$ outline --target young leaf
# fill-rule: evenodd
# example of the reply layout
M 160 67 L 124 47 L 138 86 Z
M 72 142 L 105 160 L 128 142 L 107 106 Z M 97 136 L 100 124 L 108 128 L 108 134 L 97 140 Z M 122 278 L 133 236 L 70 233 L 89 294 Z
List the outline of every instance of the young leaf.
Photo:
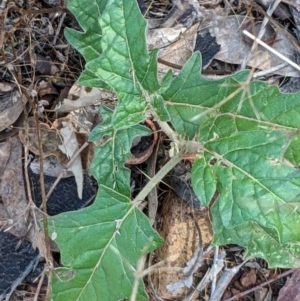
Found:
M 157 115 L 161 121 L 165 121 L 166 122 L 170 120 L 170 117 L 168 112 L 165 107 L 163 98 L 159 95 L 155 95 L 153 98 L 153 104 L 152 104 L 154 109 L 155 109 Z

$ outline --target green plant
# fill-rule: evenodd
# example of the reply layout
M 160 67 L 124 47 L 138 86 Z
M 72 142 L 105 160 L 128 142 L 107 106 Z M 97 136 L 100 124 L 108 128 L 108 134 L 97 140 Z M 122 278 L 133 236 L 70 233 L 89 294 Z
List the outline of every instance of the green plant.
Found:
M 157 79 L 156 51 L 148 52 L 145 38 L 146 22 L 141 15 L 135 0 L 92 0 L 88 1 L 70 0 L 68 6 L 78 20 L 84 32 L 77 32 L 69 29 L 64 33 L 71 44 L 81 52 L 87 63 L 79 81 L 83 85 L 115 90 L 119 101 L 115 111 L 100 107 L 104 122 L 92 131 L 90 140 L 95 141 L 105 136 L 109 137 L 105 144 L 97 147 L 91 169 L 99 184 L 99 191 L 93 205 L 80 211 L 65 213 L 48 220 L 50 231 L 55 234 L 64 267 L 55 270 L 53 281 L 53 300 L 116 300 L 128 298 L 134 293 L 137 300 L 146 300 L 143 283 L 136 271 L 141 257 L 158 247 L 163 241 L 151 227 L 147 218 L 137 207 L 154 185 L 187 154 L 197 155 L 192 171 L 193 188 L 203 204 L 210 207 L 213 223 L 214 239 L 213 243 L 218 245 L 237 244 L 247 248 L 246 258 L 256 256 L 266 259 L 271 267 L 290 267 L 299 266 L 300 252 L 300 221 L 299 214 L 300 172 L 292 166 L 299 166 L 300 94 L 286 95 L 280 94 L 278 88 L 261 82 L 248 82 L 249 72 L 244 71 L 220 80 L 207 80 L 200 75 L 201 65 L 201 53 L 195 53 L 185 65 L 177 77 L 168 72 L 160 84 Z M 149 130 L 140 124 L 150 112 L 163 131 L 171 138 L 174 156 L 159 172 L 135 199 L 131 201 L 130 186 L 130 171 L 123 165 L 129 156 L 132 140 L 137 136 L 149 135 Z M 211 201 L 217 190 L 217 197 L 212 205 Z

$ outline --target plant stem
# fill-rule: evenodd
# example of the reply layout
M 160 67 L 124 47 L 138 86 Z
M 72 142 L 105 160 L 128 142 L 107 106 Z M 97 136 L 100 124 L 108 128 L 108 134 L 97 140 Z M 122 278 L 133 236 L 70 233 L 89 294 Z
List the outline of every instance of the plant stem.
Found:
M 146 185 L 136 197 L 133 202 L 133 203 L 138 205 L 142 201 L 145 199 L 150 192 L 165 176 L 168 172 L 182 160 L 182 157 L 178 154 L 177 154 L 168 161 L 161 169 Z

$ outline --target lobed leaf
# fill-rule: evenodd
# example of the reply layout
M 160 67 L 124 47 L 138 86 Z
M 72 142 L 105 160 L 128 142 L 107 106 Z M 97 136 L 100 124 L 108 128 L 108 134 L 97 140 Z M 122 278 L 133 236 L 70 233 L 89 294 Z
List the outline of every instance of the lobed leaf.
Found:
M 299 133 L 300 121 L 298 117 L 300 112 L 300 101 L 299 94 L 289 95 L 280 93 L 277 87 L 271 87 L 262 82 L 247 82 L 248 72 L 243 72 L 215 81 L 205 79 L 199 74 L 200 58 L 196 53 L 188 62 L 162 95 L 166 102 L 173 126 L 183 137 L 198 140 L 202 145 L 202 158 L 195 161 L 192 172 L 192 181 L 194 190 L 203 204 L 209 206 L 215 193 L 215 199 L 211 209 L 215 244 L 237 244 L 247 248 L 247 257 L 256 256 L 266 259 L 272 267 L 278 266 L 287 267 L 300 265 L 300 237 L 298 229 L 300 225 L 299 213 L 300 179 L 300 172 L 291 166 L 298 165 Z
M 200 118 L 195 118 L 198 116 L 211 106 L 214 105 L 220 101 L 219 90 L 221 86 L 226 80 L 226 78 L 214 81 L 206 79 L 200 75 L 201 65 L 201 56 L 199 52 L 196 52 L 187 62 L 183 67 L 179 74 L 165 90 L 162 93 L 166 106 L 171 118 L 171 122 L 177 132 L 187 139 L 193 139 L 198 133 L 200 127 L 209 117 L 209 112 Z M 247 80 L 248 72 L 240 72 L 233 75 L 232 77 L 241 81 Z
M 145 99 L 145 95 L 146 91 L 153 92 L 159 89 L 159 85 L 157 79 L 157 65 L 156 60 L 157 52 L 156 50 L 149 54 L 147 48 L 145 35 L 146 23 L 140 12 L 136 1 L 112 0 L 107 3 L 106 8 L 100 18 L 100 23 L 103 33 L 102 41 L 101 41 L 104 51 L 102 56 L 94 60 L 87 63 L 86 70 L 89 71 L 93 78 L 98 78 L 102 80 L 114 89 L 119 99 L 119 103 L 113 115 L 113 121 L 116 128 L 123 128 L 140 122 L 145 119 L 145 111 L 148 105 Z M 84 84 L 89 84 L 89 82 L 81 82 Z
M 158 247 L 162 242 L 160 237 L 152 228 L 148 219 L 130 200 L 130 170 L 124 166 L 126 160 L 130 155 L 130 149 L 133 139 L 151 133 L 149 129 L 140 125 L 135 125 L 128 129 L 117 130 L 111 122 L 113 112 L 102 106 L 101 110 L 104 120 L 102 124 L 95 128 L 91 134 L 91 139 L 96 140 L 106 136 L 108 140 L 96 148 L 94 159 L 90 168 L 99 184 L 99 190 L 93 205 L 79 211 L 61 214 L 48 220 L 50 232 L 56 236 L 56 242 L 60 248 L 61 258 L 64 268 L 54 270 L 59 277 L 53 281 L 53 297 L 55 301 L 64 300 L 116 300 L 130 298 L 132 286 L 135 280 L 139 281 L 137 300 L 147 300 L 142 281 L 135 275 L 139 259 L 144 255 Z M 72 275 L 65 281 L 60 281 L 61 275 Z
M 76 0 L 70 0 L 68 6 L 76 16 L 83 29 L 83 33 L 67 30 L 66 34 L 71 43 L 83 54 L 87 62 L 85 70 L 80 78 L 81 84 L 97 87 L 111 87 L 116 93 L 120 102 L 114 112 L 102 107 L 101 112 L 104 121 L 92 131 L 90 141 L 106 141 L 97 147 L 91 169 L 99 184 L 99 190 L 95 202 L 89 207 L 76 212 L 66 213 L 49 219 L 50 230 L 60 249 L 62 262 L 66 267 L 54 270 L 58 278 L 53 280 L 53 300 L 116 300 L 129 298 L 134 281 L 139 281 L 137 300 L 146 300 L 143 283 L 136 275 L 139 258 L 161 245 L 161 239 L 151 226 L 148 220 L 130 199 L 130 173 L 124 164 L 130 153 L 130 148 L 135 137 L 149 134 L 149 130 L 138 124 L 145 119 L 145 112 L 149 110 L 163 121 L 170 121 L 174 129 L 185 139 L 193 139 L 201 143 L 201 155 L 195 162 L 192 172 L 193 188 L 203 203 L 211 207 L 215 244 L 238 244 L 247 248 L 247 257 L 256 256 L 267 259 L 271 266 L 293 267 L 300 265 L 299 209 L 300 173 L 292 165 L 299 165 L 299 95 L 281 95 L 278 89 L 261 82 L 248 83 L 249 72 L 245 71 L 214 81 L 200 76 L 201 58 L 199 52 L 193 55 L 174 79 L 170 73 L 166 74 L 160 87 L 156 77 L 157 70 L 156 51 L 148 53 L 145 36 L 146 22 L 140 13 L 135 0 L 90 0 L 87 6 Z
M 211 177 L 203 178 L 204 183 L 199 184 L 196 180 L 203 172 L 199 174 L 199 170 L 206 170 L 206 174 L 212 174 L 216 176 L 218 196 L 211 208 L 213 219 L 214 243 L 219 245 L 230 244 L 237 244 L 247 248 L 247 257 L 258 256 L 267 260 L 271 267 L 290 267 L 300 264 L 300 234 L 298 230 L 300 226 L 299 212 L 300 172 L 281 163 L 282 147 L 288 141 L 285 131 L 275 131 L 269 132 L 260 130 L 235 133 L 228 137 L 205 143 L 205 159 L 199 159 L 194 165 L 192 178 L 195 191 L 208 191 L 206 186 L 211 187 L 213 182 Z M 210 202 L 208 198 L 204 199 L 207 206 Z M 213 159 L 217 159 L 216 164 L 211 163 Z
M 139 259 L 149 252 L 157 248 L 162 240 L 152 228 L 148 219 L 138 208 L 134 207 L 129 198 L 104 185 L 100 185 L 98 195 L 93 205 L 80 211 L 66 213 L 53 217 L 48 220 L 51 232 L 57 235 L 55 241 L 60 248 L 62 264 L 66 267 L 54 270 L 52 298 L 57 301 L 74 300 L 117 300 L 130 298 Z M 136 300 L 147 300 L 142 280 L 138 278 L 139 284 Z
M 77 0 L 72 0 L 67 5 L 68 9 L 74 14 L 84 32 L 79 32 L 69 28 L 65 29 L 65 35 L 69 42 L 82 54 L 86 61 L 90 61 L 98 57 L 102 54 L 101 40 L 102 36 L 102 32 L 100 24 L 98 19 L 102 13 L 105 8 L 107 1 L 99 0 L 89 1 L 88 6 L 86 2 Z
M 102 55 L 102 51 L 101 40 L 102 36 L 102 32 L 101 27 L 99 23 L 99 18 L 106 6 L 107 0 L 90 0 L 89 2 L 77 0 L 73 0 L 68 2 L 67 6 L 70 11 L 74 14 L 84 32 L 79 32 L 70 28 L 66 28 L 64 33 L 67 39 L 70 43 L 74 47 L 82 54 L 84 58 L 87 62 L 95 59 Z M 104 88 L 108 87 L 103 81 L 97 78 L 91 78 L 91 74 L 86 70 L 81 74 L 81 80 L 87 82 L 90 78 L 89 86 Z
M 149 129 L 138 124 L 145 119 L 145 114 L 148 104 L 145 99 L 149 93 L 159 89 L 159 85 L 156 76 L 156 51 L 148 53 L 145 37 L 146 23 L 140 13 L 136 1 L 109 0 L 105 1 L 91 1 L 92 7 L 83 8 L 83 14 L 77 11 L 81 4 L 75 0 L 71 0 L 68 7 L 74 7 L 74 12 L 85 32 L 79 33 L 70 30 L 66 31 L 70 41 L 84 56 L 87 61 L 86 68 L 78 81 L 84 85 L 98 87 L 109 86 L 116 92 L 119 102 L 114 112 L 104 107 L 99 108 L 104 122 L 96 127 L 89 136 L 91 141 L 104 140 L 96 149 L 90 169 L 99 183 L 99 190 L 93 205 L 80 211 L 62 214 L 49 219 L 50 231 L 55 237 L 61 253 L 61 258 L 64 268 L 55 269 L 58 278 L 53 280 L 53 300 L 117 300 L 130 298 L 134 281 L 138 282 L 137 300 L 146 300 L 143 282 L 136 274 L 138 263 L 142 256 L 158 247 L 162 241 L 145 216 L 131 201 L 130 178 L 130 171 L 125 165 L 126 160 L 130 155 L 130 149 L 134 138 L 151 134 Z
M 112 188 L 130 198 L 130 170 L 124 166 L 125 162 L 131 155 L 130 150 L 134 138 L 144 136 L 150 135 L 151 131 L 146 127 L 139 125 L 135 125 L 126 129 L 118 130 L 115 129 L 113 123 L 108 124 L 111 120 L 113 112 L 107 108 L 101 107 L 102 116 L 107 118 L 102 123 L 93 130 L 90 136 L 90 140 L 94 141 L 99 140 L 105 135 L 107 136 L 107 141 L 100 146 L 96 148 L 93 161 L 90 167 L 90 169 L 99 183 L 101 184 L 105 183 L 106 186 Z

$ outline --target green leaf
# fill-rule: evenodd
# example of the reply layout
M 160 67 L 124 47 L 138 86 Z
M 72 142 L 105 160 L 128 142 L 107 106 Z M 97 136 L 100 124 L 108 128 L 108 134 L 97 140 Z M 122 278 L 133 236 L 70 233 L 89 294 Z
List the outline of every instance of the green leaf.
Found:
M 210 163 L 211 156 L 207 155 L 200 159 L 197 157 L 192 168 L 192 175 L 191 177 L 193 190 L 201 201 L 201 204 L 205 206 L 209 206 L 211 200 L 216 190 L 216 183 L 217 183 L 213 168 L 212 169 L 210 165 L 213 163 Z
M 157 79 L 157 65 L 156 60 L 157 52 L 156 50 L 149 54 L 147 48 L 145 36 L 146 22 L 140 13 L 138 6 L 136 1 L 112 0 L 107 3 L 105 10 L 100 18 L 100 24 L 103 32 L 103 36 L 101 41 L 104 51 L 102 56 L 94 60 L 87 63 L 86 68 L 90 73 L 93 78 L 99 78 L 114 89 L 119 99 L 119 104 L 114 113 L 113 120 L 115 126 L 119 128 L 126 127 L 141 122 L 145 117 L 145 112 L 147 105 L 145 98 L 146 91 L 153 92 L 159 89 L 159 85 Z
M 128 129 L 117 130 L 112 123 L 112 111 L 102 106 L 100 110 L 104 119 L 103 123 L 96 127 L 91 134 L 91 140 L 101 139 L 105 136 L 107 140 L 102 145 L 97 147 L 90 169 L 99 183 L 99 190 L 93 205 L 80 211 L 62 214 L 49 219 L 49 231 L 56 234 L 56 242 L 59 247 L 64 268 L 54 270 L 59 275 L 72 275 L 65 281 L 60 281 L 59 277 L 53 281 L 53 297 L 55 301 L 64 300 L 116 300 L 129 298 L 135 278 L 139 259 L 144 255 L 158 247 L 162 241 L 158 234 L 152 228 L 148 219 L 130 200 L 130 170 L 124 166 L 126 160 L 130 155 L 130 149 L 134 138 L 151 134 L 149 129 L 140 125 L 135 125 Z M 139 282 L 137 300 L 147 300 L 142 280 L 137 278 Z
M 130 175 L 130 170 L 124 166 L 125 162 L 130 156 L 130 149 L 134 138 L 144 136 L 150 135 L 151 131 L 146 127 L 139 125 L 135 125 L 130 128 L 119 130 L 115 129 L 113 124 L 108 124 L 112 117 L 112 111 L 106 108 L 101 108 L 102 115 L 104 119 L 103 123 L 96 127 L 92 132 L 89 139 L 93 141 L 100 140 L 105 134 L 108 140 L 95 150 L 94 159 L 90 167 L 91 172 L 94 174 L 98 182 L 112 188 L 128 197 L 130 196 L 130 187 L 129 183 Z
M 159 95 L 155 95 L 153 98 L 153 108 L 154 108 L 156 112 L 158 117 L 159 117 L 161 121 L 165 121 L 166 122 L 170 120 L 170 117 L 168 112 L 165 107 L 163 98 Z
M 114 128 L 112 122 L 112 116 L 113 112 L 114 111 L 109 108 L 102 105 L 100 105 L 99 110 L 99 112 L 103 119 L 102 123 L 96 126 L 92 131 L 89 137 L 90 141 L 94 142 L 103 138 L 104 134 L 105 135 L 113 136 Z
M 200 58 L 198 54 L 194 54 L 189 60 L 179 74 L 173 81 L 169 87 L 162 95 L 166 102 L 167 109 L 172 119 L 172 123 L 175 129 L 184 137 L 191 139 L 198 135 L 198 130 L 201 143 L 217 137 L 221 138 L 229 136 L 233 133 L 243 131 L 264 129 L 268 130 L 273 129 L 277 129 L 285 131 L 290 138 L 282 154 L 292 165 L 300 165 L 300 156 L 297 150 L 300 149 L 300 142 L 298 130 L 300 126 L 300 93 L 290 94 L 281 94 L 277 86 L 268 86 L 266 83 L 257 81 L 249 83 L 247 81 L 248 72 L 240 72 L 229 77 L 218 80 L 209 80 L 205 79 L 199 74 L 200 62 Z
M 300 226 L 299 212 L 300 172 L 280 163 L 282 152 L 282 146 L 286 144 L 287 138 L 285 131 L 276 131 L 270 132 L 259 130 L 255 131 L 246 131 L 234 134 L 228 137 L 205 143 L 205 156 L 206 160 L 202 159 L 197 162 L 198 167 L 194 167 L 192 178 L 196 178 L 203 175 L 205 170 L 205 184 L 192 181 L 196 192 L 200 189 L 199 197 L 214 185 L 212 174 L 216 175 L 218 196 L 211 208 L 213 219 L 214 243 L 219 245 L 230 244 L 237 244 L 247 248 L 247 257 L 258 256 L 265 259 L 269 262 L 270 267 L 287 267 L 299 265 L 300 253 L 300 234 L 298 230 Z M 217 161 L 214 165 L 208 160 L 209 156 Z M 208 188 L 202 185 L 208 184 Z
M 52 299 L 58 301 L 73 300 L 117 300 L 130 298 L 139 259 L 159 246 L 161 239 L 151 227 L 150 223 L 143 213 L 132 204 L 130 199 L 110 188 L 100 185 L 99 193 L 93 205 L 80 211 L 61 214 L 48 220 L 51 232 L 57 235 L 55 241 L 61 249 L 61 260 L 65 268 L 55 269 L 54 273 Z M 138 278 L 139 284 L 136 300 L 147 300 L 142 280 Z M 63 276 L 64 281 L 60 281 Z
M 299 93 L 293 95 L 281 94 L 277 87 L 271 87 L 262 82 L 248 82 L 245 77 L 249 73 L 241 73 L 216 81 L 203 79 L 198 72 L 200 64 L 199 57 L 196 53 L 187 63 L 163 94 L 174 128 L 184 137 L 197 139 L 202 145 L 202 158 L 196 160 L 192 172 L 193 189 L 204 205 L 209 205 L 215 192 L 217 197 L 211 208 L 215 244 L 237 244 L 247 248 L 247 257 L 256 256 L 266 259 L 272 267 L 279 266 L 286 267 L 297 266 L 300 262 L 300 236 L 296 230 L 300 225 L 299 211 L 300 191 L 300 172 L 292 167 L 292 164 L 299 165 L 297 150 L 299 149 L 300 101 Z
M 210 80 L 201 76 L 201 53 L 195 53 L 183 67 L 178 76 L 173 78 L 171 72 L 165 75 L 160 86 L 157 79 L 157 50 L 148 53 L 145 36 L 146 24 L 135 0 L 88 1 L 84 6 L 77 0 L 70 0 L 69 5 L 85 32 L 66 31 L 69 40 L 84 56 L 87 62 L 85 70 L 79 79 L 81 84 L 97 87 L 109 87 L 116 92 L 119 102 L 114 112 L 102 106 L 100 111 L 104 121 L 93 130 L 90 136 L 91 141 L 103 140 L 97 146 L 91 170 L 99 184 L 99 191 L 93 204 L 89 207 L 76 212 L 66 213 L 49 219 L 50 231 L 60 249 L 63 268 L 56 269 L 54 274 L 58 276 L 53 282 L 53 300 L 117 300 L 130 298 L 134 283 L 138 281 L 137 300 L 145 300 L 146 296 L 142 280 L 136 274 L 140 258 L 161 245 L 161 239 L 151 227 L 149 221 L 131 200 L 130 171 L 125 165 L 134 137 L 147 135 L 151 132 L 140 124 L 149 112 L 160 121 L 170 121 L 177 134 L 165 125 L 176 151 L 181 152 L 163 167 L 155 179 L 155 184 L 159 181 L 163 170 L 191 149 L 199 151 L 192 170 L 193 188 L 203 204 L 211 207 L 215 244 L 239 244 L 247 249 L 246 257 L 257 256 L 266 259 L 271 266 L 294 267 L 300 265 L 299 203 L 300 181 L 300 172 L 291 166 L 300 164 L 299 148 L 300 108 L 300 94 L 289 95 L 281 94 L 277 88 L 258 81 L 250 83 L 248 79 L 249 71 L 244 71 L 216 80 Z
M 220 99 L 229 98 L 227 102 L 218 108 L 218 113 L 206 120 L 200 130 L 200 137 L 202 137 L 202 141 L 206 141 L 214 136 L 223 137 L 229 136 L 233 133 L 237 132 L 262 129 L 271 130 L 277 129 L 285 132 L 289 139 L 285 147 L 282 151 L 282 155 L 294 165 L 300 165 L 300 157 L 297 151 L 300 147 L 299 132 L 300 120 L 298 117 L 300 114 L 300 102 L 299 93 L 293 94 L 280 94 L 278 87 L 272 86 L 267 86 L 267 84 L 260 82 L 253 82 L 248 85 L 246 91 L 242 89 L 233 98 L 228 97 L 241 88 L 241 84 L 232 79 L 228 79 L 224 85 L 219 91 Z
M 145 255 L 159 246 L 163 241 L 151 226 L 149 221 L 131 200 L 130 171 L 125 165 L 126 160 L 130 155 L 130 149 L 134 138 L 151 134 L 148 128 L 138 124 L 145 119 L 145 112 L 152 101 L 149 93 L 160 89 L 157 79 L 157 66 L 156 62 L 157 50 L 148 53 L 145 36 L 146 22 L 140 14 L 136 1 L 132 0 L 125 1 L 121 0 L 95 1 L 81 2 L 77 0 L 71 0 L 68 5 L 85 32 L 81 33 L 70 29 L 66 31 L 67 38 L 83 55 L 87 62 L 85 70 L 80 77 L 79 82 L 84 85 L 98 87 L 111 87 L 117 94 L 119 101 L 117 108 L 113 111 L 102 106 L 99 108 L 104 122 L 94 128 L 90 136 L 91 141 L 103 140 L 96 149 L 90 169 L 99 184 L 98 194 L 92 205 L 79 211 L 59 215 L 49 219 L 49 230 L 59 247 L 64 267 L 54 271 L 57 276 L 53 281 L 53 300 L 117 300 L 130 298 L 134 283 L 138 282 L 136 300 L 146 300 L 143 282 L 136 273 L 140 259 Z M 163 113 L 163 106 L 162 101 L 160 105 Z
M 173 82 L 167 91 L 163 94 L 169 113 L 172 118 L 172 124 L 180 134 L 189 139 L 193 139 L 197 135 L 199 130 L 200 141 L 204 142 L 214 138 L 216 136 L 220 138 L 228 136 L 236 132 L 246 131 L 251 129 L 255 130 L 264 129 L 268 130 L 273 129 L 279 129 L 285 131 L 290 138 L 288 145 L 284 151 L 285 158 L 295 165 L 300 165 L 300 156 L 297 151 L 300 147 L 300 141 L 298 137 L 298 129 L 300 126 L 300 93 L 290 94 L 281 94 L 277 86 L 269 86 L 265 83 L 256 81 L 257 82 L 245 83 L 248 72 L 241 72 L 234 75 L 217 81 L 204 79 L 198 72 L 200 64 L 198 55 L 195 54 L 187 63 Z
M 64 33 L 67 39 L 70 43 L 74 47 L 82 54 L 84 58 L 87 62 L 95 59 L 102 55 L 101 39 L 102 37 L 102 32 L 101 27 L 99 23 L 99 18 L 103 11 L 106 5 L 107 0 L 96 0 L 87 2 L 78 0 L 73 0 L 68 2 L 67 6 L 69 10 L 73 13 L 78 21 L 84 32 L 79 32 L 69 28 L 66 28 Z M 98 79 L 92 78 L 89 72 L 86 69 L 81 75 L 81 80 L 89 86 L 97 87 L 102 88 L 109 88 L 103 81 Z M 86 80 L 90 77 L 90 81 Z
M 111 87 L 108 85 L 103 81 L 97 77 L 95 77 L 95 74 L 89 70 L 88 71 L 87 69 L 83 71 L 78 80 L 79 84 L 83 86 L 93 87 L 102 89 L 111 90 Z
M 211 104 L 215 104 L 220 100 L 218 93 L 221 86 L 226 80 L 226 78 L 214 81 L 206 79 L 200 75 L 201 65 L 201 56 L 199 52 L 196 52 L 187 62 L 182 69 L 179 74 L 172 82 L 168 89 L 161 94 L 164 99 L 169 113 L 172 119 L 171 123 L 178 133 L 188 139 L 193 139 L 198 132 L 200 127 L 210 116 L 206 114 L 200 118 L 194 118 L 206 110 Z M 232 77 L 242 81 L 247 79 L 248 75 L 248 72 L 241 72 L 233 75 Z
M 65 35 L 69 42 L 82 54 L 86 61 L 92 60 L 98 57 L 102 54 L 101 41 L 102 36 L 101 32 L 101 28 L 98 19 L 102 13 L 105 7 L 107 1 L 100 0 L 96 1 L 89 1 L 89 4 L 83 1 L 77 0 L 72 0 L 67 5 L 68 9 L 74 14 L 84 32 L 79 32 L 69 28 L 65 29 Z

